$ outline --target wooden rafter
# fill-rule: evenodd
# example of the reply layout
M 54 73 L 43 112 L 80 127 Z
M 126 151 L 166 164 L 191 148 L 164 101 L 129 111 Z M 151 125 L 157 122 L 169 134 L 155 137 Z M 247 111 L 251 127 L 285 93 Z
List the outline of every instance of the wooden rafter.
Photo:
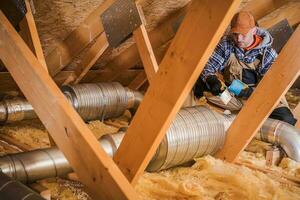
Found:
M 158 70 L 158 66 L 152 47 L 145 27 L 143 23 L 140 27 L 133 32 L 134 39 L 135 39 L 138 50 L 147 76 L 149 82 L 151 82 L 153 78 Z
M 151 83 L 152 80 L 158 70 L 158 64 L 151 45 L 145 25 L 145 21 L 143 12 L 140 6 L 137 5 L 138 12 L 142 22 L 141 26 L 140 26 L 133 32 L 133 36 L 141 59 L 149 82 Z
M 78 64 L 76 69 L 74 75 L 67 78 L 67 82 L 65 82 L 65 84 L 72 83 L 77 85 L 88 72 L 96 62 L 109 46 L 105 33 L 104 32 L 100 34 L 100 35 L 96 40 L 95 42 L 85 54 L 83 58 L 79 64 Z
M 194 0 L 190 8 L 162 62 L 159 67 L 159 69 L 148 89 L 141 104 L 138 109 L 114 158 L 115 161 L 123 172 L 132 183 L 135 184 L 139 175 L 143 172 L 164 136 L 169 126 L 176 115 L 188 94 L 192 88 L 207 61 L 225 30 L 240 3 L 240 0 L 230 0 L 226 1 L 220 0 L 215 1 L 205 0 Z
M 143 71 L 139 73 L 132 81 L 128 86 L 128 88 L 132 89 L 133 90 L 138 90 L 147 80 L 147 76 L 145 72 L 146 71 Z
M 186 13 L 188 6 L 186 6 L 169 17 L 161 24 L 149 33 L 149 38 L 155 53 L 158 48 L 167 43 L 175 36 L 176 32 L 176 25 L 178 25 Z M 107 81 L 113 81 L 125 71 L 129 69 L 139 63 L 140 61 L 139 53 L 136 45 L 134 43 L 124 51 L 110 62 L 106 64 L 103 68 L 111 71 L 111 73 L 107 75 Z
M 72 167 L 79 177 L 82 182 L 86 185 L 89 192 L 94 199 L 137 199 L 136 195 L 133 189 L 122 173 L 111 159 L 99 145 L 97 140 L 89 129 L 69 103 L 52 79 L 44 69 L 36 58 L 8 21 L 2 12 L 0 12 L 0 57 L 3 62 L 26 97 L 33 106 L 37 114 L 49 132 L 53 137 L 57 145 L 65 155 Z M 78 147 L 81 147 L 79 152 Z
M 27 11 L 26 15 L 20 23 L 20 29 L 21 29 L 19 33 L 23 39 L 35 55 L 45 70 L 49 71 L 48 70 L 43 52 L 42 48 L 37 29 L 35 23 L 31 8 L 29 1 L 30 0 L 25 0 L 25 3 Z
M 4 92 L 18 90 L 18 87 L 11 76 L 8 72 L 0 72 L 0 82 L 1 80 L 0 87 L 0 91 Z M 107 81 L 106 76 L 111 73 L 109 72 L 111 71 L 103 70 L 90 70 L 83 79 L 82 82 L 86 83 L 89 82 L 103 82 Z M 138 74 L 144 70 L 142 69 L 130 69 L 121 74 L 118 78 L 118 81 L 123 85 L 129 85 L 130 83 L 137 75 Z M 73 75 L 74 75 L 74 71 L 63 71 L 54 77 L 54 82 L 55 81 L 57 85 L 62 85 L 67 78 Z
M 115 0 L 106 0 L 93 11 L 78 28 L 71 32 L 67 38 L 63 41 L 46 57 L 46 61 L 48 66 L 49 72 L 51 76 L 55 76 L 59 72 L 76 56 L 90 43 L 100 34 L 103 32 L 103 27 L 100 19 L 100 15 L 111 5 L 113 4 Z
M 257 88 L 243 107 L 230 127 L 227 132 L 227 135 L 224 147 L 217 153 L 217 157 L 231 162 L 235 161 L 237 157 L 240 153 L 247 145 L 255 135 L 258 130 L 281 99 L 300 74 L 300 47 L 299 49 L 300 41 L 300 26 L 291 37 L 268 72 L 263 78 Z

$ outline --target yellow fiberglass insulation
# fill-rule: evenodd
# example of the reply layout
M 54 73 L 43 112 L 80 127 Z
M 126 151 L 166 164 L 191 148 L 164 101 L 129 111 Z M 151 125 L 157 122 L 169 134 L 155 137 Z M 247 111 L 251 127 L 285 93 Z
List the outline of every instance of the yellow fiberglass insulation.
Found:
M 293 186 L 285 186 L 263 174 L 263 173 L 251 170 L 245 167 L 238 166 L 233 164 L 225 163 L 207 155 L 206 157 L 198 159 L 196 163 L 191 167 L 189 168 L 184 167 L 176 168 L 158 173 L 145 173 L 139 180 L 135 188 L 141 199 L 151 200 L 152 199 L 172 199 L 211 200 L 260 200 L 279 199 L 290 200 L 300 199 L 300 188 Z

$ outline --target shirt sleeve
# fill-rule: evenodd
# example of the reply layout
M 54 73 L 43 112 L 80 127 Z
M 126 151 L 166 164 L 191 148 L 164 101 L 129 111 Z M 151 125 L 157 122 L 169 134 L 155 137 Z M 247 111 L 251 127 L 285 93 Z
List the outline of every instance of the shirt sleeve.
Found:
M 202 72 L 201 75 L 202 80 L 205 80 L 207 76 L 212 75 L 213 75 L 217 72 L 223 71 L 225 63 L 228 59 L 228 57 L 226 54 L 226 52 L 230 51 L 228 49 L 229 46 L 228 41 L 224 40 L 223 40 L 219 42 L 213 53 L 209 59 Z
M 266 75 L 265 74 L 269 69 L 276 59 L 278 55 L 274 49 L 272 48 L 267 48 L 264 53 L 263 58 L 263 62 L 259 72 L 259 74 L 262 76 Z

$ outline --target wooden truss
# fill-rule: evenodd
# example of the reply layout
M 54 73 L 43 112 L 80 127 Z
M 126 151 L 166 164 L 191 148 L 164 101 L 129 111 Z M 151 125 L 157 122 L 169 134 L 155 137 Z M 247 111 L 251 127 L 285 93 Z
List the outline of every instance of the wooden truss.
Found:
M 39 50 L 29 49 L 38 38 L 36 33 L 27 30 L 20 35 L 31 35 L 33 39 L 26 45 L 0 11 L 0 57 L 14 79 L 26 97 L 33 106 L 37 114 L 53 138 L 57 145 L 65 155 L 79 178 L 86 186 L 91 196 L 95 199 L 138 199 L 133 186 L 145 169 L 177 113 L 228 25 L 232 17 L 240 4 L 240 0 L 200 0 L 195 0 L 188 6 L 179 11 L 150 33 L 148 39 L 148 34 L 143 23 L 133 34 L 136 43 L 106 66 L 107 71 L 101 72 L 103 76 L 109 76 L 112 81 L 122 74 L 111 70 L 111 66 L 122 66 L 127 70 L 137 63 L 140 57 L 146 71 L 138 71 L 135 79 L 128 85 L 132 88 L 138 89 L 148 79 L 150 85 L 140 106 L 113 160 L 109 157 L 99 145 L 96 139 L 76 112 L 69 104 L 53 80 L 61 79 L 61 83 L 77 83 L 87 74 L 94 63 L 109 47 L 99 16 L 115 1 L 107 0 L 100 6 L 52 52 L 46 58 L 48 69 L 45 64 Z M 225 146 L 217 156 L 232 162 L 248 143 L 257 129 L 258 129 L 279 100 L 299 74 L 300 54 L 299 44 L 300 38 L 300 30 L 298 29 L 287 44 L 274 65 L 261 82 L 230 128 Z M 74 74 L 60 71 L 95 38 L 95 41 L 82 61 L 80 68 L 76 69 Z M 170 45 L 165 56 L 164 52 L 155 56 L 153 50 L 166 43 Z M 173 29 L 174 21 L 179 19 L 186 15 L 177 32 Z M 250 123 L 248 120 L 249 115 L 255 115 Z M 276 79 L 276 90 L 272 90 L 274 83 Z

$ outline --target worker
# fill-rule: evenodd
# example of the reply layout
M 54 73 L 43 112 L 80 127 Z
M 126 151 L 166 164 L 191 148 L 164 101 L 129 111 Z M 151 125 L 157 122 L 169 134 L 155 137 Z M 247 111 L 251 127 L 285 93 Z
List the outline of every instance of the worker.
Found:
M 215 49 L 194 87 L 194 93 L 195 97 L 199 98 L 203 95 L 203 91 L 207 90 L 211 92 L 213 96 L 211 102 L 215 103 L 220 106 L 228 109 L 224 103 L 221 103 L 220 94 L 227 88 L 231 93 L 235 95 L 229 102 L 239 102 L 239 104 L 235 103 L 231 103 L 230 105 L 237 105 L 228 110 L 239 110 L 243 104 L 243 100 L 247 100 L 252 93 L 256 86 L 271 66 L 277 56 L 276 52 L 271 46 L 273 39 L 267 30 L 265 30 L 256 26 L 254 18 L 249 11 L 241 11 L 234 16 L 231 22 L 231 28 L 229 34 L 223 37 Z M 276 119 L 295 125 L 296 121 L 288 106 L 287 102 L 284 97 L 279 104 L 271 114 L 270 117 Z M 221 75 L 222 79 L 218 76 Z

